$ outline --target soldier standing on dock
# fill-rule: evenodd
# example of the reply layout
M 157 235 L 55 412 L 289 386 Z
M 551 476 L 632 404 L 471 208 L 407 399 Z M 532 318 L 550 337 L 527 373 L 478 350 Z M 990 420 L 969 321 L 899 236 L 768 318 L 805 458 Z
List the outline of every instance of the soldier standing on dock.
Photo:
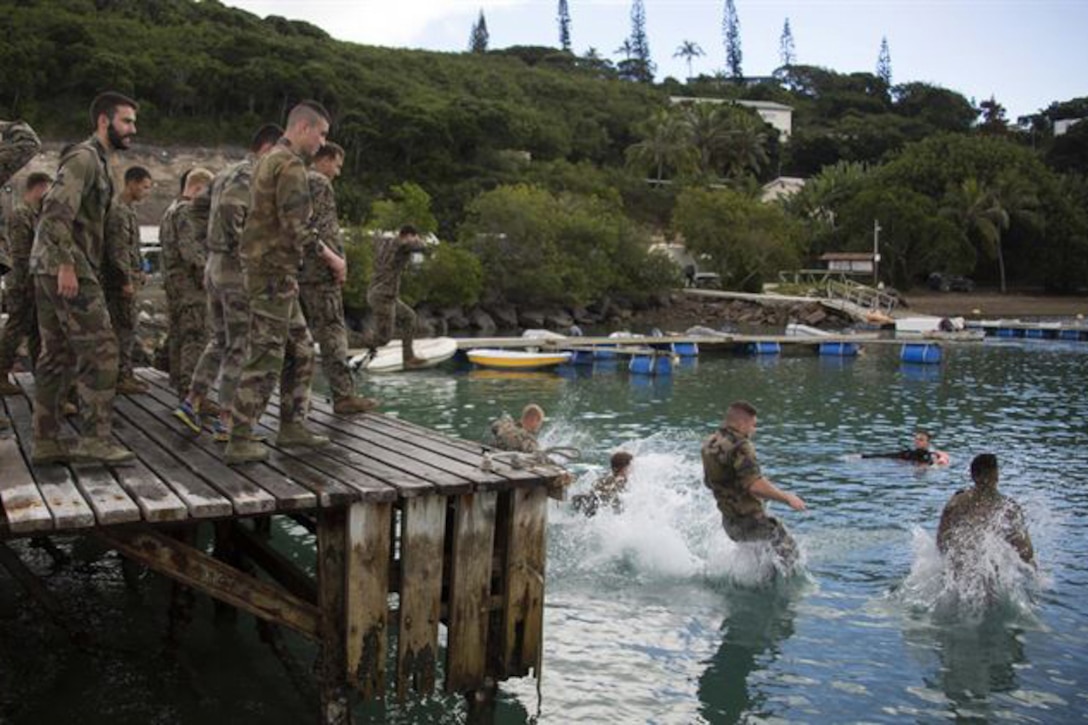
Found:
M 40 141 L 31 126 L 19 121 L 12 122 L 0 121 L 0 187 L 4 184 L 34 156 L 40 148 Z M 4 240 L 4 230 L 0 224 L 0 276 L 12 268 L 12 263 L 8 256 L 7 244 Z M 0 430 L 11 426 L 8 419 L 0 414 Z
M 41 217 L 32 250 L 30 266 L 34 279 L 42 351 L 35 370 L 36 398 L 33 415 L 34 440 L 32 460 L 35 464 L 68 461 L 126 462 L 135 454 L 111 441 L 112 406 L 118 370 L 118 350 L 98 274 L 102 260 L 105 219 L 114 193 L 107 163 L 111 151 L 127 149 L 136 133 L 137 103 L 118 93 L 106 92 L 93 99 L 90 116 L 96 130 L 89 139 L 68 148 L 62 157 L 54 184 L 44 197 Z M 64 374 L 73 367 L 76 372 L 82 435 L 72 447 L 60 441 L 62 401 L 67 390 Z
M 103 271 L 103 285 L 112 324 L 119 345 L 119 373 L 117 388 L 118 394 L 141 394 L 149 392 L 147 386 L 134 377 L 132 358 L 136 327 L 136 295 L 144 280 L 140 250 L 140 233 L 134 205 L 142 201 L 151 192 L 152 180 L 150 172 L 144 166 L 133 166 L 125 171 L 123 191 L 111 206 L 106 222 L 105 248 L 106 262 Z
M 253 174 L 249 214 L 242 234 L 241 255 L 245 286 L 249 301 L 248 356 L 234 395 L 231 433 L 224 457 L 228 465 L 263 460 L 269 455 L 265 446 L 253 440 L 253 427 L 261 417 L 278 382 L 281 393 L 278 445 L 322 446 L 328 444 L 328 438 L 311 432 L 303 424 L 308 408 L 314 358 L 313 341 L 299 302 L 298 272 L 307 249 L 317 243 L 308 225 L 312 212 L 305 162 L 325 143 L 330 123 L 328 112 L 317 102 L 304 101 L 290 110 L 286 132 L 274 148 L 259 160 Z
M 335 196 L 332 181 L 339 176 L 344 159 L 344 149 L 336 143 L 327 142 L 316 154 L 307 175 L 313 207 L 313 215 L 310 226 L 317 238 L 317 244 L 304 255 L 299 277 L 301 307 L 312 334 L 320 346 L 322 364 L 332 393 L 334 412 L 343 415 L 369 412 L 379 405 L 376 400 L 355 395 L 354 382 L 348 363 L 348 347 L 342 291 L 347 271 L 346 262 L 338 223 Z
M 24 337 L 27 341 L 27 347 L 32 365 L 36 363 L 41 348 L 37 320 L 33 279 L 29 271 L 29 263 L 35 230 L 41 210 L 41 201 L 52 181 L 50 175 L 36 171 L 28 176 L 22 202 L 14 210 L 7 222 L 7 235 L 10 251 L 11 272 L 6 281 L 8 316 L 0 341 L 0 395 L 16 395 L 21 393 L 21 389 L 7 378 L 14 365 L 18 348 Z
M 208 394 L 219 378 L 219 417 L 214 428 L 216 441 L 225 442 L 229 439 L 233 396 L 245 358 L 246 338 L 249 322 L 249 299 L 245 290 L 239 253 L 242 234 L 249 208 L 251 179 L 258 160 L 273 148 L 284 132 L 277 124 L 265 124 L 254 134 L 246 158 L 225 169 L 212 181 L 210 192 L 196 198 L 192 206 L 195 219 L 204 205 L 208 205 L 207 238 L 208 259 L 205 270 L 209 340 L 195 368 L 188 394 L 173 413 L 196 433 L 202 430 L 201 414 L 205 408 Z
M 798 512 L 806 509 L 805 503 L 800 497 L 777 488 L 762 473 L 751 439 L 757 428 L 757 410 L 747 401 L 737 401 L 730 404 L 720 429 L 707 438 L 702 447 L 705 484 L 713 493 L 722 516 L 724 530 L 731 539 L 738 542 L 768 541 L 788 570 L 798 559 L 797 545 L 782 523 L 765 512 L 764 500 L 773 500 L 785 503 Z

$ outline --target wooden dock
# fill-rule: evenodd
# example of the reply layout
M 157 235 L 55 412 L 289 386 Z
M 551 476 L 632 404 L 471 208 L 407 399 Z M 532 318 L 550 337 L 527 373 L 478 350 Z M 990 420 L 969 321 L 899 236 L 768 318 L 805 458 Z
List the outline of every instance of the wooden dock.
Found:
M 515 469 L 497 459 L 482 468 L 484 447 L 380 414 L 343 418 L 315 399 L 309 423 L 333 440 L 329 447 L 315 451 L 271 448 L 269 461 L 228 468 L 222 461 L 222 447 L 207 433 L 197 437 L 170 414 L 177 401 L 161 372 L 142 370 L 152 393 L 115 399 L 114 437 L 137 454 L 135 465 L 30 465 L 33 377 L 17 375 L 25 394 L 1 399 L 15 429 L 0 434 L 0 563 L 39 598 L 49 595 L 6 542 L 23 536 L 92 535 L 134 561 L 270 624 L 296 632 L 320 645 L 321 723 L 351 722 L 350 695 L 375 700 L 394 690 L 399 700 L 433 692 L 441 668 L 446 692 L 478 693 L 505 678 L 540 674 L 548 491 L 563 471 L 551 465 Z M 267 534 L 269 516 L 290 516 L 316 533 L 317 577 L 310 577 L 270 544 Z M 214 556 L 192 545 L 198 525 L 214 530 Z M 274 440 L 275 401 L 261 425 Z M 439 649 L 439 625 L 447 627 L 447 648 Z M 255 565 L 265 576 L 249 573 Z

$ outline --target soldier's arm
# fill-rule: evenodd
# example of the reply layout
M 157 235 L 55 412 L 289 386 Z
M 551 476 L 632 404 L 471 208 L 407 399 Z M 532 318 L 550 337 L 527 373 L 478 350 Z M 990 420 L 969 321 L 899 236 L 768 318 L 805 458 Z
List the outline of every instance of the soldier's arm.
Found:
M 119 203 L 115 203 L 106 217 L 105 238 L 105 263 L 116 275 L 122 287 L 131 285 L 133 272 L 128 247 L 127 226 L 124 213 L 119 207 Z
M 20 208 L 13 215 L 8 229 L 14 284 L 25 284 L 30 280 L 29 269 L 29 260 L 34 238 L 34 217 L 24 208 Z
M 196 243 L 201 249 L 205 248 L 208 230 L 213 183 L 205 186 L 202 192 L 192 199 L 188 208 L 189 217 Z
M 55 180 L 43 200 L 42 209 L 38 230 L 37 243 L 41 248 L 39 253 L 51 267 L 74 267 L 75 244 L 72 232 L 72 226 L 82 202 L 84 188 L 94 182 L 97 160 L 90 149 L 81 149 L 69 157 L 59 169 Z
M 276 177 L 276 198 L 277 210 L 282 228 L 286 231 L 298 250 L 305 254 L 316 250 L 317 240 L 308 227 L 312 211 L 312 206 L 308 181 L 305 168 L 300 159 L 296 159 L 282 165 Z
M 230 183 L 225 185 L 220 195 L 216 212 L 217 225 L 221 226 L 224 231 L 228 244 L 233 248 L 237 248 L 240 243 L 243 229 L 248 212 L 250 197 L 250 190 L 248 184 L 238 179 L 232 179 Z
M 195 279 L 202 280 L 206 260 L 202 244 L 198 237 L 193 217 L 189 214 L 190 208 L 185 208 L 177 215 L 176 224 L 177 233 L 176 246 L 177 253 L 187 269 L 191 271 Z
M 0 185 L 4 184 L 40 150 L 41 144 L 39 138 L 31 127 L 26 123 L 19 121 L 10 122 L 0 121 Z
M 806 506 L 803 500 L 794 494 L 781 490 L 763 475 L 756 457 L 755 451 L 750 442 L 745 442 L 740 445 L 740 449 L 733 460 L 737 478 L 750 494 L 760 499 L 777 501 L 788 505 L 795 510 L 804 510 Z
M 1010 501 L 1007 508 L 1008 528 L 1005 538 L 1017 551 L 1022 561 L 1028 564 L 1034 565 L 1034 553 L 1033 546 L 1022 511 L 1016 503 Z

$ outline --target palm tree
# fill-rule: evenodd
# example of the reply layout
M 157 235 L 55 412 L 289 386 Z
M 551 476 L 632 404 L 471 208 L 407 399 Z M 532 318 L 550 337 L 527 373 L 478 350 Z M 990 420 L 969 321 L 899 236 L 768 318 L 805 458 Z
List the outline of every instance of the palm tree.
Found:
M 631 41 L 630 38 L 626 38 L 621 46 L 614 51 L 616 54 L 623 54 L 626 60 L 630 60 L 635 50 Z
M 716 175 L 721 151 L 725 144 L 728 128 L 724 121 L 724 109 L 721 104 L 697 103 L 684 108 L 683 120 L 696 156 L 698 172 L 705 177 Z
M 743 176 L 749 169 L 757 176 L 769 159 L 766 149 L 767 135 L 764 122 L 752 112 L 730 109 L 729 117 L 730 127 L 726 135 L 726 144 L 723 150 L 726 157 L 726 165 L 729 176 L 738 177 Z
M 966 237 L 976 239 L 983 251 L 991 258 L 996 256 L 999 265 L 1000 285 L 1002 294 L 1006 291 L 1005 273 L 1001 238 L 1004 231 L 1008 228 L 1010 221 L 1009 214 L 1003 206 L 996 193 L 985 184 L 972 177 L 967 177 L 959 186 L 951 186 L 946 193 L 943 213 L 958 223 Z
M 693 41 L 688 40 L 684 40 L 672 57 L 681 57 L 685 58 L 688 68 L 688 80 L 690 81 L 692 77 L 692 58 L 704 56 L 706 54 L 701 47 Z
M 643 139 L 627 148 L 626 155 L 630 165 L 644 169 L 653 169 L 656 173 L 656 179 L 659 183 L 663 179 L 665 167 L 670 167 L 676 170 L 682 170 L 689 166 L 693 156 L 693 152 L 686 125 L 675 115 L 661 108 L 643 126 Z

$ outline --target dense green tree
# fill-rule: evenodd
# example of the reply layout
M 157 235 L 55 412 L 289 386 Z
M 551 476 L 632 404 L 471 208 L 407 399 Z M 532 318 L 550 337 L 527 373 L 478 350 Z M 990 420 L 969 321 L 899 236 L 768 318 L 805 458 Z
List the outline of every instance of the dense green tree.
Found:
M 728 77 L 738 81 L 743 79 L 742 62 L 743 55 L 741 50 L 740 23 L 734 0 L 725 0 L 723 12 L 722 29 L 726 60 L 726 73 Z
M 431 197 L 420 185 L 410 182 L 393 186 L 389 191 L 388 198 L 378 199 L 373 203 L 367 225 L 369 230 L 395 232 L 405 225 L 412 225 L 423 233 L 433 233 L 438 231 L 438 223 L 431 210 Z
M 780 38 L 779 51 L 781 66 L 788 67 L 796 64 L 796 57 L 795 44 L 788 16 L 785 20 Z
M 565 51 L 570 52 L 571 48 L 571 37 L 570 30 L 571 22 L 567 0 L 559 0 L 558 7 L 558 18 L 560 47 Z
M 471 29 L 469 45 L 469 50 L 474 53 L 484 53 L 488 50 L 489 38 L 489 34 L 484 13 L 481 9 L 477 20 Z
M 1088 175 L 1088 121 L 1082 121 L 1073 125 L 1063 134 L 1054 138 L 1047 151 L 1045 157 L 1046 161 L 1051 167 L 1060 172 Z
M 892 84 L 892 71 L 890 51 L 886 36 L 882 36 L 876 67 L 876 76 L 882 80 L 886 88 L 891 88 Z
M 992 96 L 978 105 L 981 117 L 978 128 L 981 133 L 991 135 L 1005 135 L 1009 132 L 1006 108 Z
M 629 165 L 641 172 L 653 172 L 655 180 L 659 182 L 664 179 L 666 170 L 670 170 L 674 173 L 683 173 L 691 167 L 697 152 L 691 140 L 689 127 L 679 115 L 666 109 L 659 109 L 642 127 L 643 139 L 627 148 L 626 153 Z

